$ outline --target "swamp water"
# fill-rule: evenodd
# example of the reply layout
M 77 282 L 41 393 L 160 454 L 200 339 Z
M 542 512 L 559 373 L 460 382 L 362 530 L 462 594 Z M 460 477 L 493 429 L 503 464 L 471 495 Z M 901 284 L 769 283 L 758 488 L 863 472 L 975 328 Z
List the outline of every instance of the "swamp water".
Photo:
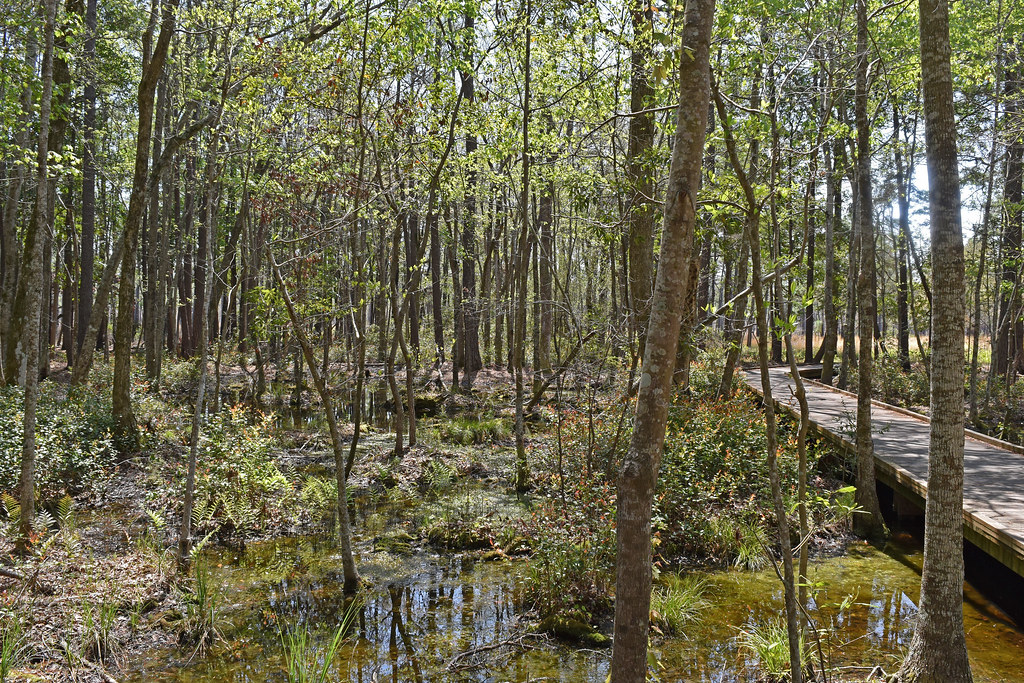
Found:
M 580 649 L 526 633 L 527 624 L 516 599 L 528 568 L 526 561 L 483 562 L 474 554 L 441 554 L 416 546 L 375 551 L 370 538 L 357 542 L 360 572 L 373 583 L 359 618 L 358 633 L 343 643 L 332 665 L 328 681 L 604 681 L 611 651 Z M 346 612 L 341 587 L 341 562 L 328 540 L 314 535 L 255 543 L 242 552 L 208 551 L 203 557 L 225 614 L 224 639 L 204 657 L 177 650 L 159 651 L 133 669 L 130 680 L 192 682 L 285 681 L 280 625 L 304 624 L 322 646 Z M 891 543 L 883 549 L 853 543 L 845 554 L 812 562 L 811 574 L 818 591 L 811 612 L 822 626 L 831 626 L 831 633 L 820 648 L 832 669 L 830 680 L 862 680 L 876 663 L 891 671 L 911 639 L 920 575 L 921 551 L 913 546 Z M 782 617 L 782 587 L 771 568 L 757 572 L 733 570 L 705 572 L 708 605 L 699 624 L 689 629 L 685 638 L 655 639 L 652 644 L 663 681 L 758 681 L 757 657 L 738 645 L 739 630 Z M 1024 681 L 1024 634 L 969 586 L 963 610 L 976 681 Z M 514 498 L 491 493 L 496 499 L 483 503 L 494 510 L 515 506 Z

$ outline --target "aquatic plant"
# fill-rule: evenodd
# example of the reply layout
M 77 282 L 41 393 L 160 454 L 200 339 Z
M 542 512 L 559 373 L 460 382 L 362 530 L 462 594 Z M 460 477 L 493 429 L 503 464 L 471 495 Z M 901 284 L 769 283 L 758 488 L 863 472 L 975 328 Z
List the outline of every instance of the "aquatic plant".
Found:
M 702 613 L 710 605 L 705 597 L 707 585 L 703 578 L 671 573 L 659 576 L 660 585 L 651 592 L 651 621 L 664 632 L 670 634 L 683 634 L 686 628 L 700 621 Z
M 442 441 L 460 445 L 468 445 L 498 442 L 510 438 L 510 430 L 505 420 L 499 418 L 479 419 L 464 417 L 456 417 L 445 421 L 440 426 L 440 437 Z
M 766 531 L 761 525 L 755 522 L 746 522 L 738 527 L 736 536 L 737 542 L 737 550 L 734 562 L 735 566 L 754 571 L 761 570 L 768 566 L 769 559 L 767 555 L 767 548 L 768 540 Z
M 183 644 L 194 645 L 199 652 L 210 643 L 220 637 L 219 629 L 221 618 L 219 598 L 211 586 L 207 569 L 203 561 L 195 561 L 191 588 L 183 594 L 185 609 L 179 628 L 179 641 Z
M 778 681 L 785 679 L 789 668 L 789 641 L 785 624 L 779 619 L 754 624 L 738 629 L 737 642 L 739 649 L 756 658 L 758 668 L 763 676 L 769 680 Z M 802 641 L 799 647 L 803 653 L 805 649 Z
M 359 608 L 359 601 L 353 600 L 349 604 L 338 627 L 333 633 L 333 637 L 324 645 L 319 645 L 310 632 L 306 624 L 281 629 L 280 636 L 285 664 L 285 672 L 288 683 L 325 683 L 328 679 L 331 665 L 345 636 L 349 632 Z
M 610 590 L 614 571 L 615 547 L 614 524 L 615 501 L 614 488 L 599 475 L 588 477 L 581 473 L 566 489 L 566 503 L 550 501 L 539 506 L 524 527 L 533 550 L 524 587 L 523 600 L 537 611 L 542 619 L 553 615 L 588 623 L 597 615 L 609 610 L 611 606 Z
M 118 645 L 114 630 L 116 624 L 118 605 L 112 602 L 104 601 L 97 605 L 87 601 L 82 604 L 81 622 L 84 627 L 81 644 L 81 657 L 85 659 L 105 663 L 107 659 L 116 656 Z

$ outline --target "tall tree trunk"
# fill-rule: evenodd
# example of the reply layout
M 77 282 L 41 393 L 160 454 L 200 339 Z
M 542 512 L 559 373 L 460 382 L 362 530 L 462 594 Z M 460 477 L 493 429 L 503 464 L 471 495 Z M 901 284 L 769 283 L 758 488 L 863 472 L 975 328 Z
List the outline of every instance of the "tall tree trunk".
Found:
M 808 183 L 807 193 L 805 197 L 804 218 L 807 225 L 806 231 L 808 235 L 807 246 L 807 262 L 805 295 L 807 303 L 804 309 L 804 320 L 803 324 L 805 339 L 804 362 L 809 363 L 813 360 L 814 354 L 815 319 L 813 302 L 815 289 L 815 270 L 816 222 L 811 203 L 815 193 L 816 157 L 812 161 L 810 175 L 812 179 Z
M 521 221 L 516 258 L 514 291 L 515 303 L 513 333 L 510 348 L 515 385 L 515 420 L 514 427 L 516 446 L 514 484 L 517 492 L 524 492 L 529 486 L 530 474 L 525 445 L 524 387 L 523 370 L 525 351 L 527 279 L 529 263 L 530 237 L 530 146 L 529 129 L 531 114 L 531 45 L 532 1 L 526 0 L 525 9 L 523 114 L 522 119 L 522 172 Z
M 616 592 L 611 682 L 616 683 L 637 683 L 646 680 L 651 581 L 651 519 L 653 498 L 661 459 L 683 304 L 687 296 L 688 273 L 693 247 L 696 219 L 695 192 L 699 186 L 710 93 L 709 51 L 715 0 L 691 0 L 686 6 L 682 38 L 677 122 L 665 202 L 661 251 L 646 340 L 633 431 L 628 451 L 619 471 L 616 538 Z
M 143 259 L 144 269 L 144 311 L 143 326 L 146 376 L 153 390 L 159 387 L 161 345 L 157 343 L 157 330 L 162 327 L 163 321 L 158 303 L 162 298 L 161 284 L 162 280 L 161 266 L 168 256 L 160 247 L 165 243 L 164 236 L 169 227 L 161 220 L 159 184 L 154 182 L 149 194 L 149 209 L 143 233 L 144 254 Z M 153 138 L 152 154 L 154 159 L 158 159 L 161 152 L 167 115 L 168 98 L 166 78 L 161 78 L 158 89 Z
M 629 312 L 632 336 L 642 343 L 647 327 L 653 283 L 653 255 L 656 211 L 654 203 L 655 183 L 653 164 L 653 153 L 655 134 L 654 116 L 652 112 L 642 113 L 652 106 L 654 99 L 654 90 L 649 73 L 653 51 L 652 6 L 645 0 L 630 0 L 630 11 L 633 33 L 630 61 L 630 108 L 632 115 L 629 120 L 626 171 L 630 187 L 630 198 L 627 206 L 628 292 L 632 307 Z
M 867 0 L 857 0 L 857 31 L 858 61 L 856 74 L 855 107 L 857 138 L 858 217 L 860 241 L 860 266 L 857 286 L 859 301 L 859 355 L 856 434 L 857 448 L 856 503 L 863 510 L 853 518 L 854 533 L 866 537 L 876 537 L 884 534 L 884 525 L 877 496 L 871 422 L 873 346 L 876 314 L 875 305 L 875 246 L 873 225 L 870 132 L 868 117 L 868 25 Z
M 43 233 L 49 229 L 44 223 L 49 211 L 48 149 L 53 85 L 56 0 L 44 0 L 42 7 L 44 20 L 43 29 L 44 46 L 41 79 L 41 92 L 39 106 L 39 132 L 36 165 L 36 198 L 30 223 L 26 232 L 20 279 L 12 313 L 12 320 L 24 319 L 19 341 L 14 346 L 12 354 L 16 369 L 24 368 L 22 385 L 25 390 L 23 420 L 23 434 L 19 487 L 21 541 L 27 546 L 35 519 L 35 450 L 36 413 L 39 397 L 38 361 L 39 315 L 42 294 L 43 254 Z
M 178 563 L 181 568 L 187 566 L 192 546 L 191 532 L 192 514 L 200 432 L 204 418 L 206 405 L 207 368 L 209 353 L 209 341 L 208 326 L 210 318 L 206 310 L 200 311 L 198 337 L 198 381 L 190 435 L 190 444 L 178 547 Z M 204 269 L 202 277 L 203 300 L 208 308 L 211 298 L 210 294 L 214 278 L 209 269 Z M 203 262 L 212 264 L 212 244 L 207 242 L 200 257 Z M 205 223 L 213 219 L 213 203 L 208 203 L 205 210 L 206 214 Z M 208 163 L 213 163 L 212 157 Z
M 538 265 L 538 293 L 539 319 L 537 327 L 537 361 L 533 381 L 535 391 L 552 372 L 551 355 L 554 306 L 553 296 L 554 246 L 553 227 L 554 183 L 547 179 L 542 185 L 541 195 L 538 200 L 539 239 L 536 244 Z
M 1007 146 L 1003 192 L 1003 230 L 1001 242 L 1002 265 L 1000 293 L 999 326 L 993 351 L 992 372 L 1009 377 L 1014 371 L 1012 360 L 1015 355 L 1015 330 L 1017 326 L 1021 297 L 1019 292 L 1021 284 L 1018 270 L 1020 266 L 1022 236 L 1020 204 L 1022 200 L 1022 169 L 1024 165 L 1024 142 L 1014 135 Z M 1003 89 L 1006 106 L 1004 120 L 1009 121 L 1015 120 L 1019 115 L 1018 95 L 1019 91 L 1019 65 L 1014 57 L 1013 62 L 1008 66 Z
M 987 266 L 987 250 L 989 238 L 997 157 L 998 140 L 994 137 L 991 143 L 988 162 L 989 166 L 985 202 L 983 214 L 977 270 L 973 293 L 974 303 L 970 370 L 969 379 L 969 424 L 976 424 L 978 413 L 978 393 L 979 349 L 981 332 L 982 302 L 982 285 L 985 278 Z M 1002 52 L 1001 43 L 1003 19 L 1002 14 L 1002 1 L 998 2 L 997 23 L 999 34 L 995 71 L 995 83 L 994 92 L 999 92 L 1002 73 Z M 997 100 L 993 113 L 993 130 L 998 130 L 1000 108 Z
M 898 360 L 905 371 L 910 371 L 909 340 L 909 313 L 908 304 L 909 276 L 908 269 L 907 236 L 909 232 L 909 201 L 906 175 L 907 171 L 904 166 L 901 133 L 902 135 L 902 123 L 898 107 L 894 104 L 893 109 L 894 121 L 893 125 L 895 144 L 895 156 L 898 209 L 898 231 L 896 255 L 897 261 L 897 318 Z
M 11 311 L 19 284 L 19 269 L 23 255 L 19 247 L 18 226 L 19 204 L 27 170 L 25 164 L 16 164 L 11 170 L 0 226 L 0 367 L 6 384 L 16 384 L 20 373 L 8 371 L 13 361 L 11 348 L 18 343 L 20 335 L 15 334 L 11 326 Z M 14 149 L 28 151 L 34 103 L 32 83 L 27 82 L 22 92 L 21 99 L 22 117 L 12 142 Z M 25 58 L 25 69 L 33 72 L 38 56 L 38 43 L 30 31 Z
M 823 298 L 824 302 L 824 336 L 821 352 L 822 371 L 821 381 L 830 385 L 833 381 L 833 368 L 837 348 L 839 327 L 838 314 L 835 304 L 836 287 L 835 248 L 835 228 L 840 211 L 838 207 L 841 201 L 841 197 L 837 190 L 838 182 L 837 173 L 833 161 L 830 145 L 825 145 L 826 182 L 825 225 L 825 277 Z
M 464 381 L 468 384 L 482 367 L 479 338 L 480 313 L 476 282 L 477 230 L 477 209 L 476 204 L 477 178 L 475 154 L 478 146 L 477 136 L 470 125 L 467 129 L 465 149 L 469 165 L 466 182 L 466 194 L 461 236 L 462 254 L 462 312 L 464 333 L 462 351 Z M 470 107 L 474 101 L 474 75 L 471 69 L 463 74 L 463 96 Z M 467 10 L 465 22 L 470 42 L 475 54 L 475 15 Z
M 850 369 L 856 365 L 856 325 L 858 306 L 858 265 L 860 261 L 861 236 L 860 231 L 860 195 L 857 185 L 856 173 L 854 171 L 852 184 L 855 189 L 851 198 L 851 231 L 849 243 L 846 310 L 843 331 L 843 342 L 844 346 L 841 358 L 841 365 L 837 384 L 840 389 L 847 389 Z M 846 166 L 845 153 L 843 165 Z
M 751 210 L 745 216 L 740 238 L 740 249 L 735 272 L 735 291 L 739 293 L 734 303 L 734 312 L 726 322 L 726 333 L 727 353 L 723 373 L 717 396 L 727 396 L 731 394 L 735 368 L 740 356 L 743 330 L 747 316 L 748 296 L 744 293 L 747 289 L 747 277 L 750 254 L 750 243 L 747 237 L 751 229 L 756 229 L 760 219 L 758 213 Z M 760 146 L 758 137 L 754 136 L 750 141 L 748 151 L 749 160 L 746 175 L 749 183 L 754 186 L 758 181 L 759 170 L 758 163 Z M 752 85 L 749 99 L 750 109 L 759 109 L 761 105 L 761 71 L 759 63 Z
M 900 672 L 901 681 L 956 683 L 969 683 L 973 680 L 965 638 L 963 619 L 963 559 L 964 353 L 965 275 L 960 209 L 960 182 L 957 163 L 956 127 L 950 58 L 947 0 L 921 0 L 919 9 L 922 83 L 924 102 L 933 273 L 932 342 L 929 463 L 920 608 L 911 645 Z
M 769 370 L 769 320 L 762 279 L 760 227 L 759 220 L 748 220 L 745 236 L 750 243 L 752 292 L 754 301 L 757 332 L 757 348 L 766 421 L 767 447 L 767 463 L 782 560 L 782 573 L 790 665 L 790 679 L 796 683 L 802 680 L 799 619 L 787 511 L 784 502 L 778 462 L 779 447 L 776 416 Z M 722 99 L 716 90 L 715 99 L 722 121 L 722 126 L 729 157 L 742 187 L 747 204 L 748 217 L 759 217 L 760 207 L 754 188 L 742 166 Z M 781 269 L 777 260 L 774 275 L 775 290 L 781 290 Z M 773 232 L 778 233 L 776 217 L 772 214 Z
M 178 0 L 164 0 L 160 6 L 162 15 L 159 35 L 150 53 L 150 46 L 156 23 L 157 5 L 154 3 L 149 27 L 144 38 L 142 73 L 138 90 L 138 129 L 132 186 L 124 230 L 124 250 L 121 262 L 121 275 L 118 293 L 117 323 L 115 329 L 112 411 L 120 449 L 131 452 L 138 448 L 138 429 L 130 395 L 131 384 L 130 371 L 135 302 L 135 277 L 138 237 L 147 196 L 150 150 L 153 128 L 153 115 L 156 86 L 162 72 L 175 26 L 175 16 Z

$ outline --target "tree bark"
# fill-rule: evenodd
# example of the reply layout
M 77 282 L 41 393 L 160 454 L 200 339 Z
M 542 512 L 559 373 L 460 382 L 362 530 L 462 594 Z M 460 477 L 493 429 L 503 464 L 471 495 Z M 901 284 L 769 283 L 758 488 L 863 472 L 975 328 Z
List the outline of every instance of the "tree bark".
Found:
M 682 39 L 677 124 L 665 201 L 661 253 L 652 302 L 630 447 L 619 471 L 616 538 L 616 593 L 611 680 L 615 683 L 638 683 L 646 680 L 651 581 L 651 510 L 665 436 L 665 429 L 682 313 L 693 247 L 696 218 L 696 191 L 699 186 L 710 96 L 709 52 L 715 0 L 691 0 L 686 6 Z
M 39 398 L 38 353 L 38 341 L 40 333 L 38 313 L 42 298 L 43 250 L 43 233 L 48 229 L 44 222 L 48 214 L 48 202 L 51 196 L 48 177 L 48 151 L 53 83 L 56 0 L 44 0 L 42 7 L 44 16 L 43 37 L 44 44 L 39 109 L 39 132 L 36 165 L 36 199 L 30 224 L 26 234 L 18 289 L 11 320 L 18 320 L 19 307 L 27 313 L 19 340 L 14 346 L 12 359 L 18 368 L 24 368 L 24 387 L 23 438 L 19 485 L 19 498 L 21 510 L 20 527 L 21 542 L 27 546 L 35 519 L 35 446 L 36 412 Z
M 834 362 L 837 348 L 839 327 L 838 312 L 835 305 L 836 283 L 835 252 L 835 227 L 839 213 L 837 207 L 841 198 L 838 192 L 838 182 L 830 145 L 826 145 L 825 150 L 826 182 L 825 225 L 825 277 L 823 298 L 824 302 L 824 337 L 821 350 L 822 368 L 821 381 L 829 385 L 833 383 Z
M 529 486 L 530 473 L 525 446 L 525 425 L 524 406 L 525 398 L 523 372 L 525 352 L 527 281 L 530 245 L 530 148 L 529 128 L 531 115 L 531 45 L 532 1 L 526 0 L 525 7 L 524 64 L 524 82 L 522 114 L 522 190 L 520 208 L 520 228 L 516 253 L 516 264 L 513 272 L 515 308 L 510 351 L 515 384 L 515 418 L 514 427 L 516 446 L 514 485 L 518 492 L 525 492 Z
M 132 186 L 124 230 L 124 251 L 121 261 L 121 275 L 118 293 L 117 323 L 115 329 L 112 411 L 116 435 L 120 441 L 119 446 L 123 451 L 132 452 L 138 448 L 138 428 L 131 402 L 130 388 L 131 343 L 134 325 L 136 253 L 139 233 L 148 190 L 148 176 L 156 86 L 162 72 L 175 26 L 175 16 L 178 0 L 163 0 L 161 7 L 161 22 L 159 35 L 151 53 L 149 48 L 156 19 L 156 5 L 154 5 L 151 23 L 144 40 L 142 74 L 138 90 L 138 129 Z
M 631 195 L 627 206 L 628 284 L 629 299 L 632 305 L 630 312 L 631 332 L 641 344 L 647 328 L 653 284 L 653 253 L 656 215 L 654 201 L 655 186 L 652 161 L 655 134 L 654 115 L 646 110 L 651 107 L 654 99 L 654 89 L 648 72 L 653 53 L 652 7 L 646 0 L 630 0 L 630 13 L 633 31 L 633 40 L 630 59 L 630 108 L 633 115 L 629 118 L 626 169 Z
M 477 240 L 476 235 L 477 211 L 476 204 L 477 178 L 475 154 L 478 146 L 478 139 L 472 128 L 468 126 L 465 144 L 466 155 L 469 165 L 466 183 L 465 210 L 463 215 L 461 239 L 462 251 L 462 312 L 464 332 L 462 350 L 464 381 L 469 385 L 475 375 L 482 367 L 479 338 L 480 311 L 477 296 L 476 273 Z M 470 70 L 463 74 L 463 95 L 468 106 L 472 106 L 474 99 L 474 73 Z M 475 16 L 468 10 L 465 16 L 466 29 L 470 37 L 471 44 L 475 49 Z
M 909 282 L 908 259 L 909 209 L 908 189 L 906 175 L 908 169 L 904 168 L 901 133 L 902 133 L 902 122 L 898 107 L 894 105 L 893 109 L 894 121 L 895 156 L 898 211 L 898 230 L 896 256 L 897 262 L 897 318 L 898 360 L 905 371 L 910 371 L 909 340 L 909 315 L 908 300 Z
M 957 161 L 956 127 L 950 58 L 947 0 L 921 0 L 919 15 L 926 146 L 929 183 L 929 207 L 933 277 L 929 461 L 921 592 L 918 618 L 910 648 L 899 675 L 904 682 L 969 683 L 973 680 L 965 639 L 963 620 L 963 554 L 964 356 L 965 272 L 960 210 L 960 184 Z
M 860 266 L 857 285 L 859 304 L 859 353 L 856 438 L 857 446 L 856 502 L 862 511 L 853 517 L 854 532 L 863 537 L 877 537 L 884 534 L 884 522 L 882 518 L 876 490 L 871 420 L 873 345 L 876 316 L 875 303 L 875 248 L 872 203 L 872 186 L 870 152 L 870 131 L 868 117 L 868 27 L 867 0 L 857 0 L 857 36 L 858 56 L 855 93 L 855 114 L 857 133 L 857 164 L 858 216 L 860 248 Z

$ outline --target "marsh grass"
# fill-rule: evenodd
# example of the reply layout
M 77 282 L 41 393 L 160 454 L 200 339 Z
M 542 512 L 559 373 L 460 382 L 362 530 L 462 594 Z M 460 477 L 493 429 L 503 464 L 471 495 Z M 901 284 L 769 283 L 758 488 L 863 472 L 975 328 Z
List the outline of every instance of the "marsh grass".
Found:
M 4 624 L 0 632 L 0 683 L 6 682 L 12 671 L 20 666 L 25 660 L 29 649 L 25 639 L 24 631 L 20 617 L 16 615 L 4 615 Z
M 191 588 L 183 594 L 185 609 L 179 630 L 179 641 L 184 644 L 194 645 L 197 651 L 201 652 L 211 643 L 221 636 L 219 628 L 222 617 L 220 610 L 220 601 L 211 585 L 208 570 L 203 562 L 195 561 Z
M 651 596 L 651 622 L 667 634 L 683 635 L 688 627 L 700 622 L 702 614 L 710 604 L 706 598 L 707 584 L 703 578 L 676 574 L 663 574 L 659 579 L 660 585 L 655 588 Z
M 476 445 L 503 441 L 509 438 L 511 433 L 504 419 L 496 418 L 479 419 L 463 417 L 458 417 L 441 423 L 439 436 L 443 442 L 461 445 Z
M 787 679 L 789 668 L 789 643 L 786 625 L 780 620 L 776 619 L 746 626 L 738 629 L 737 642 L 740 650 L 756 658 L 761 675 L 768 680 L 779 681 Z M 801 652 L 805 652 L 802 641 Z
M 325 683 L 329 678 L 331 666 L 339 648 L 354 621 L 359 609 L 359 600 L 353 600 L 348 606 L 341 621 L 330 640 L 320 645 L 305 624 L 281 630 L 280 637 L 284 655 L 285 672 L 288 683 Z

